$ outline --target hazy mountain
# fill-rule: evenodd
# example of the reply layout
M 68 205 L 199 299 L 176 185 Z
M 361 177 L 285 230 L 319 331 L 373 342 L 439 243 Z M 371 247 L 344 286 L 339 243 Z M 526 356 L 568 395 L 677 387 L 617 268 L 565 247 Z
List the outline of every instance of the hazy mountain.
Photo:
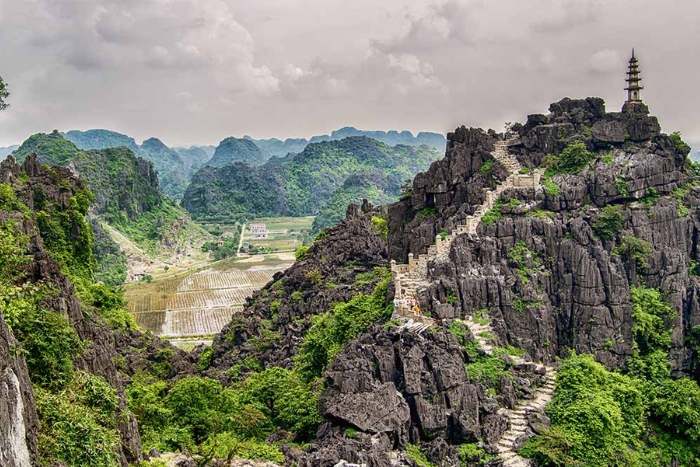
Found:
M 401 145 L 392 147 L 367 137 L 352 137 L 337 141 L 331 141 L 309 144 L 300 154 L 291 154 L 284 158 L 274 158 L 261 166 L 252 166 L 238 162 L 218 167 L 209 166 L 197 171 L 183 198 L 182 206 L 189 210 L 196 219 L 225 219 L 235 217 L 272 216 L 284 215 L 297 216 L 319 214 L 327 205 L 334 207 L 323 215 L 324 226 L 333 224 L 342 217 L 349 201 L 360 201 L 364 197 L 380 203 L 398 199 L 401 186 L 406 179 L 427 168 L 431 162 L 443 156 L 440 152 L 426 146 L 414 147 Z
M 11 145 L 13 146 L 4 147 L 0 147 L 0 158 L 4 158 L 8 155 L 10 154 L 18 148 L 19 148 L 19 145 Z
M 371 131 L 361 130 L 348 126 L 334 131 L 329 135 L 321 135 L 313 136 L 309 139 L 287 139 L 283 141 L 276 138 L 257 140 L 247 135 L 243 137 L 254 142 L 262 151 L 272 157 L 280 157 L 292 153 L 299 153 L 310 143 L 340 140 L 352 136 L 366 136 L 391 146 L 400 144 L 410 146 L 426 145 L 442 152 L 445 150 L 446 139 L 441 133 L 421 132 L 415 136 L 409 131 Z
M 251 165 L 262 165 L 271 157 L 263 153 L 257 145 L 251 140 L 232 137 L 227 137 L 219 143 L 211 159 L 205 165 L 215 167 L 221 167 L 236 162 L 242 162 Z

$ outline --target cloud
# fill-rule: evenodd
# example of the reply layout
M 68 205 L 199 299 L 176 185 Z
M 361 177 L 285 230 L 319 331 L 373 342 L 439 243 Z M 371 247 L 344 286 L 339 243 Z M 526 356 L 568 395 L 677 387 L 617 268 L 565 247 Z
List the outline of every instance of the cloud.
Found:
M 579 26 L 588 24 L 596 20 L 597 16 L 596 12 L 601 9 L 596 0 L 548 0 L 533 7 L 538 13 L 535 17 L 530 26 L 532 31 L 543 33 L 560 33 L 569 31 Z
M 249 134 L 259 137 L 307 137 L 347 125 L 367 128 L 448 131 L 461 124 L 501 128 L 503 121 L 520 121 L 529 113 L 546 111 L 548 104 L 565 96 L 580 97 L 598 95 L 606 99 L 609 108 L 619 108 L 625 97 L 623 78 L 630 46 L 636 45 L 645 79 L 645 101 L 668 129 L 679 130 L 690 139 L 700 140 L 700 128 L 693 118 L 700 105 L 700 95 L 673 92 L 685 76 L 698 75 L 698 65 L 691 59 L 697 41 L 693 22 L 700 14 L 700 2 L 679 2 L 670 16 L 664 3 L 651 0 L 528 0 L 383 0 L 305 0 L 303 8 L 290 0 L 0 0 L 0 75 L 12 85 L 11 108 L 0 114 L 0 145 L 17 143 L 33 132 L 107 127 L 144 139 L 154 135 L 169 143 L 216 143 L 226 136 Z
M 447 46 L 451 47 L 474 44 L 479 32 L 476 14 L 481 7 L 481 2 L 465 0 L 448 0 L 447 2 L 430 4 L 422 16 L 407 16 L 408 28 L 401 34 L 386 41 L 376 41 L 372 43 L 373 48 L 391 54 L 412 54 L 429 52 L 438 48 Z
M 216 74 L 227 76 L 235 85 L 226 88 L 240 92 L 252 92 L 267 95 L 279 91 L 278 80 L 273 76 L 269 67 L 256 65 L 254 54 L 255 43 L 247 29 L 241 25 L 223 0 L 100 0 L 87 2 L 83 0 L 29 0 L 22 3 L 26 13 L 20 13 L 16 7 L 10 7 L 10 17 L 14 14 L 39 18 L 42 28 L 40 33 L 28 32 L 27 42 L 37 47 L 55 52 L 58 64 L 84 72 L 103 70 L 116 73 L 119 69 L 190 70 L 198 68 L 207 69 Z
M 594 74 L 604 74 L 620 72 L 620 71 L 624 66 L 624 61 L 618 52 L 607 48 L 604 48 L 592 54 L 589 59 L 589 71 Z

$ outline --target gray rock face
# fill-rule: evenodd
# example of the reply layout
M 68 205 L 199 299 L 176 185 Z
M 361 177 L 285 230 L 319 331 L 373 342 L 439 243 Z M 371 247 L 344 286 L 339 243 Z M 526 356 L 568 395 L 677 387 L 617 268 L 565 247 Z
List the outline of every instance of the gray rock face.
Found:
M 596 160 L 580 173 L 551 176 L 559 191 L 509 188 L 502 193 L 502 218 L 490 225 L 479 225 L 477 239 L 462 234 L 452 244 L 449 262 L 428 264 L 428 276 L 434 283 L 420 295 L 421 307 L 438 317 L 451 318 L 468 315 L 485 308 L 501 343 L 525 349 L 534 359 L 549 362 L 566 349 L 592 353 L 608 367 L 621 367 L 633 349 L 630 287 L 641 284 L 663 290 L 679 314 L 674 340 L 675 371 L 698 371 L 685 340 L 698 320 L 696 282 L 688 273 L 691 258 L 696 258 L 698 190 L 686 185 L 693 177 L 684 164 L 688 153 L 674 145 L 645 106 L 626 106 L 622 112 L 606 113 L 602 99 L 590 98 L 583 100 L 566 99 L 551 105 L 549 115 L 530 115 L 525 125 L 514 124 L 509 150 L 524 167 L 537 168 L 546 154 L 561 152 L 572 141 L 583 141 L 591 151 L 600 151 L 608 156 Z M 423 254 L 441 228 L 450 231 L 462 214 L 483 200 L 485 190 L 499 174 L 483 174 L 481 168 L 493 146 L 494 134 L 472 129 L 460 129 L 449 135 L 446 157 L 415 178 L 412 195 L 389 207 L 389 257 L 403 263 L 408 253 Z M 594 229 L 603 206 L 619 205 L 623 226 L 612 241 L 601 241 Z M 625 234 L 649 242 L 653 251 L 642 270 L 629 257 L 615 253 Z M 527 248 L 528 256 L 515 261 L 511 253 L 517 244 Z M 677 201 L 668 195 L 684 185 L 690 193 Z M 436 210 L 429 216 L 419 214 L 433 204 Z M 447 296 L 456 296 L 456 303 L 448 303 Z M 508 388 L 504 381 L 502 389 L 507 396 Z
M 465 354 L 452 334 L 444 330 L 426 332 L 421 336 L 375 326 L 364 336 L 348 345 L 336 358 L 327 372 L 326 383 L 327 388 L 320 401 L 320 411 L 326 420 L 319 430 L 317 443 L 303 459 L 302 465 L 333 465 L 341 460 L 373 466 L 389 465 L 386 456 L 376 456 L 380 445 L 385 445 L 384 449 L 403 448 L 409 443 L 427 445 L 433 459 L 457 459 L 453 445 L 483 439 L 488 444 L 495 444 L 507 427 L 507 419 L 497 413 L 500 406 L 496 400 L 486 394 L 485 389 L 470 382 L 465 369 Z M 348 427 L 358 431 L 352 436 L 347 435 Z
M 33 392 L 24 358 L 20 356 L 18 345 L 5 323 L 0 311 L 0 464 L 4 467 L 30 467 L 37 464 L 37 440 L 39 423 L 34 404 Z

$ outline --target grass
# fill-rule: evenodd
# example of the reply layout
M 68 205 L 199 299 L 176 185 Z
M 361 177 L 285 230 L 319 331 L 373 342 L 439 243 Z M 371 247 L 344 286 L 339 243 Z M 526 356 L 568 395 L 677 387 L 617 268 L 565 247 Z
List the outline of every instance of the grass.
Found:
M 261 222 L 266 224 L 268 230 L 289 230 L 300 231 L 305 230 L 310 231 L 315 217 L 313 216 L 307 216 L 305 217 L 263 217 L 250 220 L 247 224 Z

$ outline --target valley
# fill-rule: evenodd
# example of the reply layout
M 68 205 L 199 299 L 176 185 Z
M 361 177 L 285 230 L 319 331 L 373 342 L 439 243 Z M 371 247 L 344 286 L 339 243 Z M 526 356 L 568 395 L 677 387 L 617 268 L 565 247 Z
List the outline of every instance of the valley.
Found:
M 210 253 L 194 247 L 182 262 L 171 263 L 152 259 L 117 231 L 111 232 L 115 239 L 121 239 L 120 245 L 126 252 L 128 260 L 142 267 L 137 280 L 127 283 L 125 287 L 125 298 L 128 304 L 127 309 L 141 329 L 163 338 L 182 348 L 190 348 L 199 343 L 211 344 L 214 336 L 231 320 L 233 314 L 241 311 L 246 300 L 255 292 L 271 281 L 274 275 L 287 269 L 295 260 L 294 253 L 308 238 L 314 218 L 310 217 L 254 218 L 247 224 L 241 237 L 241 224 L 203 224 L 204 229 L 214 233 L 215 242 L 223 242 L 232 239 L 236 246 L 242 246 L 237 255 L 214 262 Z M 265 225 L 264 237 L 254 235 L 248 227 L 252 225 Z

